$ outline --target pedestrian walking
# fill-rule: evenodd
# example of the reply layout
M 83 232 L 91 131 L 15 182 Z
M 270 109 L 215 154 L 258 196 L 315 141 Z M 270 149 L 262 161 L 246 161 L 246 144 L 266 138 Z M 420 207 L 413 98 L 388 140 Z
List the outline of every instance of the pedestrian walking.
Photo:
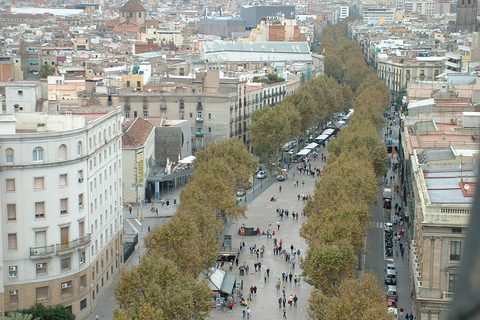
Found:
M 305 181 L 303 179 L 302 181 L 302 185 L 304 188 L 305 185 Z
M 242 313 L 244 319 L 246 316 L 246 308 L 244 307 L 242 307 Z
M 246 311 L 247 313 L 247 319 L 250 319 L 251 315 L 251 310 L 248 306 Z
M 277 222 L 277 230 L 281 229 L 280 228 L 280 223 L 282 222 L 278 221 Z
M 283 295 L 284 299 L 286 296 L 286 290 L 285 285 L 282 290 Z
M 282 303 L 283 299 L 281 296 L 278 300 L 278 304 L 280 309 L 282 308 Z
M 279 189 L 280 194 L 282 190 L 282 186 L 280 184 Z
M 281 282 L 280 277 L 277 281 L 277 283 L 276 287 L 277 291 L 280 290 Z
M 283 318 L 287 319 L 285 318 L 287 318 L 286 313 L 286 309 L 284 306 L 283 311 Z
M 410 320 L 413 320 L 414 318 L 413 313 L 411 313 L 410 316 Z
M 405 320 L 409 320 L 409 315 L 408 312 L 405 316 Z
M 266 272 L 267 278 L 269 278 L 269 275 L 270 271 L 269 267 L 267 267 Z
M 298 296 L 297 298 L 296 294 L 293 299 L 293 306 L 296 307 L 297 307 Z
M 263 276 L 264 278 L 264 283 L 268 282 L 267 281 L 267 273 L 265 272 Z

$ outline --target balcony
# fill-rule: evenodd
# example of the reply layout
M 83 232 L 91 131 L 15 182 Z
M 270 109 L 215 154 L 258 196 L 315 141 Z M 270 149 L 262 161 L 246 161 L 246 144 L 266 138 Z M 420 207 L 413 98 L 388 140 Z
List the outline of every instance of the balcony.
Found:
M 57 244 L 55 245 L 56 249 L 56 254 L 60 256 L 69 254 L 73 251 L 77 249 L 81 249 L 89 245 L 91 241 L 91 235 L 89 234 L 82 238 L 76 239 L 66 243 Z
M 454 293 L 452 292 L 443 292 L 443 300 L 453 300 Z
M 124 109 L 125 111 L 129 111 L 130 109 L 130 105 L 124 105 Z
M 198 123 L 199 123 L 203 122 L 203 118 L 198 118 L 197 116 L 196 121 Z
M 243 118 L 241 115 L 240 115 L 238 118 L 240 122 Z
M 161 105 L 160 108 L 160 110 L 167 110 L 167 106 L 165 105 Z
M 143 110 L 147 110 L 148 108 L 148 104 L 144 104 L 143 106 Z
M 196 107 L 196 110 L 203 110 L 203 107 L 201 103 L 198 103 Z
M 52 256 L 55 254 L 55 248 L 54 244 L 49 246 L 35 247 L 31 247 L 30 250 L 30 258 L 33 259 L 42 259 L 47 257 Z
M 204 137 L 204 132 L 203 131 L 199 131 L 195 133 L 195 136 L 198 137 Z

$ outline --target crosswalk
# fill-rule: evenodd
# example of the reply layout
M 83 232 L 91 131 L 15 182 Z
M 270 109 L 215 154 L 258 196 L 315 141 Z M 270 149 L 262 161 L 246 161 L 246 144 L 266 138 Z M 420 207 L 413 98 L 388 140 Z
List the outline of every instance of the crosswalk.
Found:
M 375 222 L 375 227 L 378 228 L 384 229 L 385 228 L 385 224 L 389 222 Z

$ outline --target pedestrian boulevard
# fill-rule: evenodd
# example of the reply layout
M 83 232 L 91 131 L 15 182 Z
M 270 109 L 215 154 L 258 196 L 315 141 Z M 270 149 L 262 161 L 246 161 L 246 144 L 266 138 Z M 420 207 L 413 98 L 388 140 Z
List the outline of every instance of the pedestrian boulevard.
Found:
M 296 250 L 300 249 L 300 258 L 304 257 L 307 247 L 304 239 L 300 237 L 299 232 L 301 226 L 306 219 L 301 213 L 304 205 L 303 200 L 298 200 L 298 194 L 309 195 L 313 194 L 315 183 L 319 178 L 301 174 L 297 171 L 294 163 L 286 181 L 275 182 L 249 205 L 246 217 L 232 223 L 227 233 L 232 235 L 232 246 L 238 248 L 241 242 L 245 242 L 245 248 L 239 258 L 239 266 L 245 264 L 249 266 L 249 271 L 247 275 L 239 276 L 244 282 L 243 297 L 248 298 L 248 287 L 257 286 L 257 294 L 247 303 L 251 310 L 252 319 L 266 320 L 283 319 L 283 306 L 279 308 L 279 298 L 283 296 L 283 287 L 285 287 L 286 301 L 292 295 L 298 298 L 297 307 L 286 303 L 286 319 L 308 319 L 306 307 L 307 307 L 312 287 L 301 279 L 299 285 L 294 285 L 294 280 L 281 281 L 280 291 L 276 287 L 278 279 L 282 279 L 282 273 L 287 272 L 297 276 L 301 274 L 300 263 L 297 256 L 294 270 L 292 264 L 286 262 L 284 256 L 274 254 L 274 240 L 265 236 L 241 236 L 238 231 L 243 224 L 247 227 L 260 228 L 261 232 L 268 231 L 271 223 L 271 231 L 275 231 L 278 243 L 283 239 L 283 247 L 290 253 L 292 243 Z M 212 310 L 208 319 L 237 319 L 242 318 L 242 308 L 241 304 L 236 304 L 231 311 L 224 311 L 220 308 Z M 258 248 L 265 246 L 265 256 L 257 259 L 255 254 L 251 254 L 249 249 L 253 244 Z M 284 216 L 281 222 L 276 211 L 278 207 L 289 211 L 288 217 Z M 324 167 L 325 163 L 319 159 L 311 162 L 312 167 Z M 270 275 L 265 284 L 264 275 L 267 266 L 270 270 Z M 261 270 L 255 273 L 254 264 L 261 261 Z M 292 218 L 292 212 L 299 213 L 298 220 Z M 326 149 L 318 149 L 319 154 L 326 153 Z M 238 275 L 239 269 L 234 266 L 233 272 Z M 269 200 L 274 196 L 278 198 L 275 202 Z M 294 185 L 295 180 L 299 180 L 298 187 Z M 277 221 L 280 221 L 280 228 L 278 229 Z M 293 172 L 297 177 L 293 180 Z

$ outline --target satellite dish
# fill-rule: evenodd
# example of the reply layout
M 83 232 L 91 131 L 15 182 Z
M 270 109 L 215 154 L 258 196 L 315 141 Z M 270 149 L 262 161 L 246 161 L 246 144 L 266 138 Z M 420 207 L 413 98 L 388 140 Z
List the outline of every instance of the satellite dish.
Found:
M 465 190 L 469 190 L 470 187 L 469 184 L 465 184 L 464 187 Z
M 46 113 L 42 116 L 46 119 L 47 119 L 49 115 L 47 114 L 49 113 Z

